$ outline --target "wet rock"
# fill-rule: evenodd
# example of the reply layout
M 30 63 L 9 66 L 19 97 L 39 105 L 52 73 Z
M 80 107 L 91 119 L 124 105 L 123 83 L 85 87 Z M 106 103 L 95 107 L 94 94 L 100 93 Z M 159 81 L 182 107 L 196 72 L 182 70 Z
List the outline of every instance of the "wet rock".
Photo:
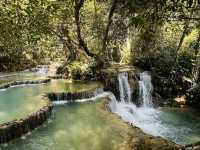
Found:
M 185 145 L 185 150 L 200 150 L 200 142 L 195 142 L 197 143 L 193 143 L 191 144 Z
M 69 77 L 64 74 L 58 74 L 60 75 L 48 76 L 48 78 L 53 79 L 69 79 L 67 78 Z
M 42 79 L 40 80 L 34 80 L 20 81 L 15 81 L 1 85 L 0 84 L 0 89 L 6 89 L 11 87 L 20 85 L 33 84 L 39 84 L 46 83 L 50 82 L 50 79 Z

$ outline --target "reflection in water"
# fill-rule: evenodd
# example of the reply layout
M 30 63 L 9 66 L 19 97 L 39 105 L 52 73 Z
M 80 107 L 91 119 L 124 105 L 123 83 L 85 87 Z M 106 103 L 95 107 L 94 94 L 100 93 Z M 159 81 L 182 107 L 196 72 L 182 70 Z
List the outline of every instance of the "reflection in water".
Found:
M 119 150 L 118 145 L 122 143 L 122 139 L 117 131 L 116 133 L 112 126 L 112 121 L 104 116 L 98 112 L 98 108 L 99 108 L 101 104 L 100 100 L 95 102 L 76 103 L 55 107 L 54 112 L 54 116 L 51 123 L 46 126 L 47 127 L 42 127 L 35 131 L 24 140 L 20 139 L 14 141 L 7 146 L 6 150 L 49 150 Z

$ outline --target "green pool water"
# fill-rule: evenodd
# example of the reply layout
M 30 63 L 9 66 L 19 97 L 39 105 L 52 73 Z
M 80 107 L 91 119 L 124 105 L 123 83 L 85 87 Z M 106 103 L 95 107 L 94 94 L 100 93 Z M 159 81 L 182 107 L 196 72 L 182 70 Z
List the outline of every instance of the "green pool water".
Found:
M 27 136 L 26 139 L 18 139 L 10 143 L 5 147 L 2 146 L 2 149 L 11 150 L 118 150 L 119 143 L 120 145 L 122 141 L 119 134 L 115 130 L 112 125 L 112 120 L 111 120 L 102 114 L 98 111 L 99 105 L 101 105 L 101 100 L 95 102 L 77 103 L 69 104 L 55 107 L 53 117 L 50 123 L 47 123 L 35 131 L 33 131 L 31 135 Z
M 197 110 L 189 108 L 171 108 L 165 107 L 167 108 L 162 108 L 161 107 L 160 112 L 157 117 L 157 120 L 159 120 L 160 124 L 163 127 L 161 128 L 158 127 L 157 129 L 160 133 L 161 136 L 173 141 L 177 143 L 185 145 L 185 144 L 189 144 L 200 141 L 200 112 Z
M 41 79 L 45 77 L 45 75 L 42 75 L 36 72 L 31 72 L 27 71 L 25 72 L 21 72 L 7 73 L 3 73 L 5 74 L 0 73 L 0 84 L 4 82 L 4 83 L 6 82 L 17 81 L 26 80 Z
M 98 83 L 92 82 L 94 83 L 81 83 L 79 84 L 78 82 L 74 83 L 68 83 L 67 81 L 63 80 L 52 80 L 50 83 L 38 85 L 28 85 L 16 87 L 9 88 L 5 90 L 0 90 L 0 123 L 11 121 L 17 118 L 22 118 L 38 110 L 44 105 L 45 101 L 43 100 L 42 99 L 42 95 L 49 92 L 60 92 L 85 90 L 85 88 L 86 84 L 88 88 L 91 88 L 95 86 L 98 86 Z
M 76 150 L 119 150 L 125 139 L 122 137 L 117 129 L 118 124 L 106 115 L 101 113 L 99 110 L 102 105 L 102 101 L 105 98 L 101 98 L 96 101 L 81 103 L 74 103 L 57 106 L 54 109 L 52 118 L 47 122 L 29 135 L 11 142 L 5 145 L 0 145 L 0 150 Z M 164 108 L 148 110 L 145 110 L 141 108 L 136 119 L 133 114 L 134 124 L 141 128 L 144 132 L 165 138 L 180 144 L 187 144 L 200 141 L 200 119 L 200 115 L 197 111 L 187 108 L 188 109 L 180 108 Z M 9 88 L 6 90 L 0 90 L 0 123 L 3 123 L 25 117 L 41 108 L 46 103 L 42 99 L 42 95 L 49 92 L 73 92 L 82 91 L 98 87 L 101 84 L 97 82 L 71 82 L 67 80 L 52 80 L 50 83 L 37 85 L 28 85 Z M 26 75 L 21 77 L 12 77 L 14 76 L 5 77 L 3 81 L 7 79 L 12 81 L 20 79 L 26 80 L 29 79 L 35 79 L 39 77 L 30 75 Z

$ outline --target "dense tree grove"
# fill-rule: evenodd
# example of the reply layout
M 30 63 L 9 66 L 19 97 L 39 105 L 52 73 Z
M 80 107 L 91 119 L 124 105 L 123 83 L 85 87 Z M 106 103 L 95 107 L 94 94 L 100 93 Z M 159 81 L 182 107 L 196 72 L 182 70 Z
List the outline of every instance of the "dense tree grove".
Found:
M 18 70 L 33 66 L 39 63 L 44 63 L 44 57 L 53 60 L 58 60 L 63 62 L 63 67 L 59 68 L 59 72 L 71 72 L 74 78 L 81 78 L 80 74 L 84 74 L 84 79 L 90 78 L 94 78 L 99 69 L 105 67 L 112 65 L 114 63 L 122 63 L 134 65 L 151 71 L 154 77 L 155 91 L 165 97 L 172 97 L 176 95 L 181 95 L 185 93 L 196 93 L 192 96 L 197 98 L 199 93 L 193 91 L 200 83 L 200 45 L 200 0 L 96 0 L 2 0 L 0 3 L 0 67 L 1 71 L 7 71 Z

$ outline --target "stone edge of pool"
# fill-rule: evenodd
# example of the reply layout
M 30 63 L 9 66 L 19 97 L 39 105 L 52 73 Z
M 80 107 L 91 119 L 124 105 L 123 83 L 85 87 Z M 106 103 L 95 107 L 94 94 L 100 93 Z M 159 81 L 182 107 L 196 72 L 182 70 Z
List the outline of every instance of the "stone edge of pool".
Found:
M 16 119 L 12 121 L 0 124 L 0 144 L 4 144 L 9 142 L 24 135 L 33 130 L 44 123 L 51 115 L 53 106 L 52 102 L 46 98 L 41 99 L 45 101 L 45 105 L 37 111 L 25 117 L 20 119 Z M 0 85 L 0 89 L 9 89 L 7 88 L 23 85 L 27 85 L 40 84 L 47 83 L 51 81 L 50 79 L 42 79 L 38 80 L 33 80 L 19 81 L 15 81 Z
M 53 102 L 62 100 L 66 101 L 73 102 L 79 99 L 84 99 L 84 98 L 88 99 L 94 97 L 94 96 L 103 92 L 103 86 L 98 86 L 93 89 L 90 89 L 86 91 L 71 93 L 73 92 L 55 93 L 53 92 L 44 94 L 41 99 L 46 102 L 44 106 L 37 111 L 21 119 L 16 119 L 12 121 L 0 124 L 0 144 L 5 144 L 17 138 L 19 138 L 35 129 L 40 126 L 46 121 L 48 120 L 52 113 L 53 105 L 54 107 Z M 11 87 L 23 85 L 36 84 L 40 84 L 47 83 L 51 81 L 51 79 L 42 79 L 40 80 L 36 80 L 16 81 L 11 82 L 1 85 L 0 84 L 0 89 L 7 89 Z
M 41 108 L 37 111 L 31 114 L 26 117 L 21 119 L 17 119 L 6 123 L 0 124 L 0 144 L 4 144 L 9 142 L 10 141 L 20 137 L 24 135 L 33 130 L 44 123 L 51 115 L 53 107 L 52 101 L 51 103 L 48 99 L 42 99 L 46 101 L 46 104 Z
M 51 79 L 42 79 L 38 80 L 32 80 L 18 81 L 14 81 L 6 83 L 0 85 L 0 90 L 5 89 L 6 89 L 17 86 L 24 85 L 29 85 L 38 84 L 47 83 L 51 81 Z

